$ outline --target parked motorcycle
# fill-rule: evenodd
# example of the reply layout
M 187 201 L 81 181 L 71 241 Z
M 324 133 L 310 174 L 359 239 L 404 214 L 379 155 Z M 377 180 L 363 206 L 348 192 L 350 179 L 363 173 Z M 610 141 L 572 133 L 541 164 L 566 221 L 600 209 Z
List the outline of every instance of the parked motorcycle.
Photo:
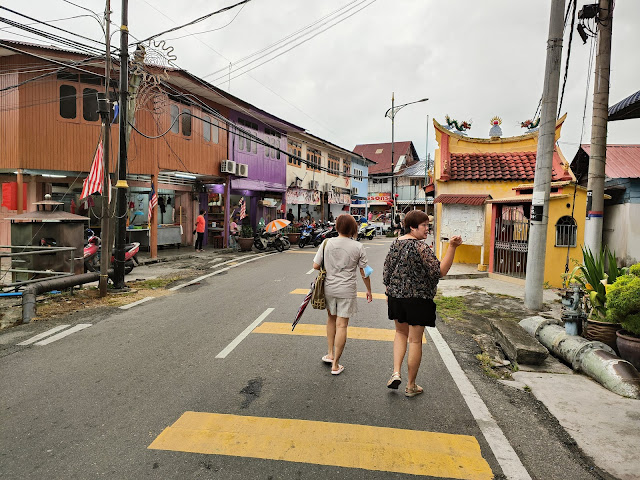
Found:
M 85 272 L 92 271 L 90 272 L 98 271 L 100 267 L 101 239 L 90 229 L 86 230 L 87 241 L 83 252 L 84 268 Z M 139 262 L 137 256 L 140 245 L 137 241 L 126 245 L 125 246 L 125 274 L 129 274 Z M 112 254 L 110 264 L 111 268 L 115 263 L 115 259 Z
M 256 231 L 254 238 L 254 245 L 258 250 L 263 251 L 267 250 L 269 248 L 274 248 L 280 252 L 284 251 L 286 247 L 282 234 L 280 232 L 268 233 L 263 229 L 261 229 Z
M 366 239 L 373 240 L 376 235 L 376 227 L 365 222 L 361 224 L 361 225 L 358 231 L 357 238 L 358 241 L 362 239 Z
M 339 236 L 338 232 L 333 224 L 328 224 L 328 227 L 320 232 L 314 239 L 313 242 L 314 246 L 317 247 L 326 239 Z
M 315 237 L 322 229 L 317 229 L 314 225 L 310 224 L 311 225 L 306 225 L 301 228 L 300 234 L 300 238 L 297 245 L 301 248 L 304 248 L 308 244 L 312 243 L 312 242 Z

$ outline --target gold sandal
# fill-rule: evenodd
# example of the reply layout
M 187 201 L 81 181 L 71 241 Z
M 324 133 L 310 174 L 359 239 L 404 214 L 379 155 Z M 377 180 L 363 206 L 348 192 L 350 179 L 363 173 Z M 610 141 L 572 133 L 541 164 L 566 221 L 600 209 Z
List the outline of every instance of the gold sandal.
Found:
M 414 387 L 407 387 L 405 390 L 405 396 L 409 397 L 413 397 L 415 396 L 423 393 L 423 388 L 416 384 Z
M 401 382 L 401 377 L 400 372 L 393 372 L 393 373 L 390 379 L 387 384 L 387 387 L 391 389 L 398 389 L 399 386 Z

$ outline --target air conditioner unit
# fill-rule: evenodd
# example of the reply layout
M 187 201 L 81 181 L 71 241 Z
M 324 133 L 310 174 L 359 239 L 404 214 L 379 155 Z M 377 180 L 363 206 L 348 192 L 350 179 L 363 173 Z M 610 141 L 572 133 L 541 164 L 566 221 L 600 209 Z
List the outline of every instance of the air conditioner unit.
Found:
M 309 189 L 312 190 L 317 190 L 319 187 L 319 181 L 310 180 L 309 183 Z
M 236 162 L 228 160 L 225 160 L 221 161 L 221 173 L 234 174 L 235 176 L 236 172 Z
M 247 177 L 248 175 L 248 165 L 246 164 L 237 163 L 237 175 L 241 177 Z
M 325 183 L 324 187 L 324 191 L 326 192 L 330 192 L 333 191 L 332 185 L 329 183 Z
M 359 192 L 357 187 L 353 187 L 351 190 L 351 194 L 354 195 L 358 195 L 359 193 Z

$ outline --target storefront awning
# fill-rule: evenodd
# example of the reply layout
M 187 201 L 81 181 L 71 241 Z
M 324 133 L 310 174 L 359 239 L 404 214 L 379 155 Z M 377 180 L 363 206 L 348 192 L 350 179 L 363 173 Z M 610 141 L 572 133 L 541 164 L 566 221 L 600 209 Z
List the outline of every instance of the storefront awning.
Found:
M 523 195 L 518 195 L 510 197 L 505 197 L 497 199 L 491 199 L 486 202 L 494 205 L 494 203 L 501 204 L 527 204 L 532 202 L 533 195 L 529 194 Z M 574 196 L 570 194 L 566 194 L 550 193 L 550 200 L 568 198 Z
M 450 204 L 461 204 L 478 206 L 483 205 L 488 199 L 492 199 L 490 195 L 481 195 L 459 194 L 441 194 L 434 199 L 433 203 Z

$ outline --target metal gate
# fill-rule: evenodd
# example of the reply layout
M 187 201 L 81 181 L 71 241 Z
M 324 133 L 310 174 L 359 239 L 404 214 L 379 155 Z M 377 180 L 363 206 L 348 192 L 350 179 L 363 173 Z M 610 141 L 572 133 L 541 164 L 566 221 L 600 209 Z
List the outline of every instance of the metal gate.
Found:
M 519 278 L 525 278 L 526 274 L 529 228 L 529 220 L 524 216 L 524 212 L 522 206 L 503 206 L 501 211 L 496 219 L 494 245 L 494 263 L 493 268 L 495 273 L 506 275 Z

